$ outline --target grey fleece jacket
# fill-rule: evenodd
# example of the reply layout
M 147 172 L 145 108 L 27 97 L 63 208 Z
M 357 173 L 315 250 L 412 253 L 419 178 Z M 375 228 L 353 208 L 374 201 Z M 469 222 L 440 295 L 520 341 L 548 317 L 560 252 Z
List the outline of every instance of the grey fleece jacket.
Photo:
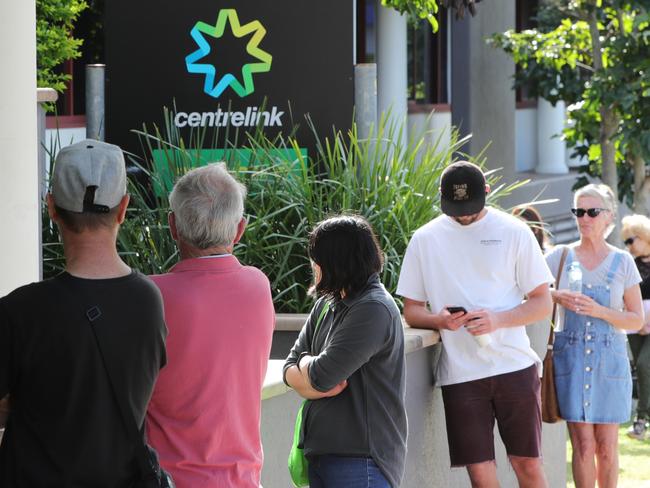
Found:
M 331 303 L 314 339 L 314 328 L 326 299 L 318 299 L 284 365 L 285 370 L 296 363 L 302 352 L 310 352 L 314 357 L 309 370 L 311 385 L 318 391 L 328 391 L 346 378 L 349 386 L 337 396 L 307 402 L 303 411 L 303 446 L 306 457 L 329 454 L 342 456 L 371 457 L 394 488 L 400 485 L 403 475 L 406 451 L 407 425 L 405 406 L 405 361 L 403 328 L 398 307 L 380 282 L 378 275 L 372 275 L 363 290 L 355 296 Z

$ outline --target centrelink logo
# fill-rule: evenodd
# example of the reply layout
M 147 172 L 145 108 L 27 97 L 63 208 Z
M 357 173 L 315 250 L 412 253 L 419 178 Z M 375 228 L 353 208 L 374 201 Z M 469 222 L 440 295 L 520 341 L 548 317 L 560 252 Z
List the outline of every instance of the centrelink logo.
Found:
M 258 19 L 241 26 L 236 9 L 223 9 L 219 11 L 215 26 L 199 20 L 189 33 L 199 48 L 185 58 L 188 73 L 205 74 L 203 90 L 206 94 L 217 99 L 230 87 L 239 97 L 243 98 L 255 92 L 254 74 L 267 72 L 271 70 L 272 57 L 269 53 L 261 49 L 259 45 L 266 34 L 266 30 Z M 270 111 L 263 111 L 258 107 L 247 107 L 245 112 L 230 112 L 219 109 L 211 112 L 177 112 L 175 119 L 176 127 L 222 126 L 231 125 L 236 127 L 245 126 L 282 126 L 281 116 L 285 113 L 272 106 Z M 217 39 L 222 37 L 229 22 L 233 36 L 240 38 L 253 33 L 246 47 L 246 52 L 258 61 L 244 64 L 241 73 L 241 82 L 233 73 L 225 73 L 218 78 L 214 64 L 199 62 L 211 52 L 211 47 L 204 35 Z

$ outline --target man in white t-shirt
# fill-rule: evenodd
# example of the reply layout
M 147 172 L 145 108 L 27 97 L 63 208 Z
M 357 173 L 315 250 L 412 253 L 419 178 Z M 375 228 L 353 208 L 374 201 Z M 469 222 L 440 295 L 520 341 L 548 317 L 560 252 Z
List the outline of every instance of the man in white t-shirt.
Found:
M 484 205 L 489 188 L 480 167 L 460 160 L 446 168 L 441 177 L 441 207 L 444 214 L 414 232 L 404 257 L 397 293 L 404 297 L 404 316 L 410 326 L 440 330 L 443 346 L 436 379 L 442 388 L 446 419 L 451 466 L 466 466 L 474 487 L 497 487 L 493 432 L 495 418 L 520 487 L 547 487 L 541 463 L 540 358 L 532 351 L 524 326 L 550 315 L 552 307 L 549 285 L 553 279 L 533 234 L 523 222 L 499 210 Z

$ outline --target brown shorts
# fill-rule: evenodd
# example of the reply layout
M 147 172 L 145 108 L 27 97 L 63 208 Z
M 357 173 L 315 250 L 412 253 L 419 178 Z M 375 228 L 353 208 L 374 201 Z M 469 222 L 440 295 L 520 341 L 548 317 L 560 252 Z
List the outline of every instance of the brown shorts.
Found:
M 494 438 L 494 423 L 496 419 L 500 435 L 509 456 L 541 458 L 541 412 L 540 383 L 536 364 L 526 369 L 473 381 L 444 386 L 442 390 L 445 412 L 449 450 L 452 467 L 465 466 L 495 459 Z

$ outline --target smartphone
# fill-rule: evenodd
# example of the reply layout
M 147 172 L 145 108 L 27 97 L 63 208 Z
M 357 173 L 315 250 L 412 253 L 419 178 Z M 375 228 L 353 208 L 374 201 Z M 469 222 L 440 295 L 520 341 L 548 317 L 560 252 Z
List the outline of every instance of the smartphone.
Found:
M 450 307 L 447 307 L 448 312 L 451 314 L 453 314 L 459 312 L 467 313 L 466 309 L 464 307 L 460 306 L 454 306 Z

